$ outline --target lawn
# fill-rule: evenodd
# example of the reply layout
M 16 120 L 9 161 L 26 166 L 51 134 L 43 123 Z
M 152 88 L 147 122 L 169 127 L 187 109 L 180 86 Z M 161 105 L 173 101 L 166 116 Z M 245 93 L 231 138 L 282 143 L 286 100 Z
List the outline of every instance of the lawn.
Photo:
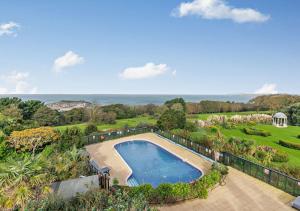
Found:
M 97 127 L 99 130 L 103 131 L 111 129 L 116 129 L 123 128 L 127 125 L 129 127 L 134 127 L 138 125 L 139 123 L 156 124 L 156 119 L 146 116 L 140 116 L 135 118 L 116 120 L 116 124 L 98 124 Z M 80 124 L 77 124 L 60 126 L 54 127 L 57 129 L 62 131 L 69 127 L 77 126 L 78 127 L 82 130 L 84 130 L 88 123 L 84 123 Z
M 191 120 L 199 119 L 200 120 L 207 120 L 208 117 L 212 115 L 225 115 L 229 117 L 233 116 L 234 115 L 242 115 L 259 114 L 272 114 L 272 112 L 270 111 L 247 111 L 245 112 L 232 112 L 216 113 L 207 113 L 191 115 L 189 118 Z
M 290 161 L 289 159 L 288 164 L 300 166 L 300 150 L 292 149 L 285 147 L 282 146 L 278 144 L 278 141 L 281 140 L 292 141 L 290 142 L 300 143 L 300 139 L 297 138 L 297 135 L 300 135 L 300 127 L 294 126 L 290 126 L 286 128 L 278 128 L 271 125 L 259 125 L 253 126 L 258 129 L 262 129 L 270 132 L 272 136 L 265 137 L 245 134 L 242 130 L 245 127 L 250 127 L 246 125 L 240 125 L 233 129 L 227 129 L 221 128 L 222 133 L 224 134 L 226 138 L 233 137 L 241 138 L 250 140 L 254 140 L 257 145 L 263 145 L 270 146 L 281 151 L 284 151 L 288 153 Z

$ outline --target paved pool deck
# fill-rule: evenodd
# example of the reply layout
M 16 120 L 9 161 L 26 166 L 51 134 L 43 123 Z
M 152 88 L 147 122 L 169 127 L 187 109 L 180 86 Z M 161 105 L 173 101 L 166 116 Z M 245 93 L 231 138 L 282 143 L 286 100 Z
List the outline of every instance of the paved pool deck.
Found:
M 290 207 L 290 202 L 296 198 L 274 187 L 255 178 L 241 172 L 233 168 L 229 167 L 229 173 L 226 179 L 226 185 L 217 187 L 213 190 L 209 192 L 207 199 L 198 199 L 186 201 L 170 206 L 159 207 L 159 210 L 164 211 L 181 211 L 185 210 L 192 211 L 213 211 L 217 210 L 224 211 L 275 211 L 296 210 Z
M 295 210 L 290 207 L 290 203 L 295 197 L 292 196 L 272 186 L 230 167 L 225 186 L 219 186 L 210 192 L 207 199 L 198 199 L 185 201 L 174 205 L 159 207 L 159 210 L 166 211 L 170 210 L 173 211 L 196 211 L 201 210 L 206 211 L 216 211 L 214 210 L 230 211 L 234 210 L 239 211 L 260 211 L 270 210 L 274 211 Z M 199 168 L 205 173 L 210 170 L 211 162 L 210 162 L 187 150 L 152 133 L 146 133 L 144 134 L 136 135 L 117 139 L 87 146 L 86 147 L 92 158 L 96 160 L 101 166 L 107 166 L 112 168 L 111 175 L 112 178 L 117 177 L 121 185 L 125 185 L 127 178 L 132 173 L 114 148 L 114 145 L 120 143 L 132 140 L 146 140 L 163 147 L 174 154 L 186 160 L 197 168 Z
M 151 142 L 160 146 L 164 148 L 170 152 L 181 158 L 195 167 L 201 170 L 204 174 L 210 170 L 212 163 L 187 150 L 182 147 L 168 141 L 164 139 L 153 133 L 146 133 L 144 134 L 134 135 L 104 142 L 86 146 L 86 148 L 90 155 L 92 159 L 96 160 L 101 167 L 106 166 L 110 167 L 112 169 L 110 173 L 112 178 L 116 178 L 119 180 L 119 184 L 126 185 L 127 178 L 131 175 L 131 170 L 123 160 L 117 152 L 114 147 L 117 144 L 128 141 L 133 140 L 145 140 Z M 141 154 L 142 157 L 142 151 Z

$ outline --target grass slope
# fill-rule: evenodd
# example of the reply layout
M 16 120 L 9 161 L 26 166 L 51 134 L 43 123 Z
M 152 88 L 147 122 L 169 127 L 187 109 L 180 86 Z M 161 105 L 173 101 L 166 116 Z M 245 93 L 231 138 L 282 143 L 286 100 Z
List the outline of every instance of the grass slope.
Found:
M 130 127 L 134 127 L 138 125 L 140 123 L 154 124 L 156 123 L 156 119 L 150 117 L 144 116 L 139 116 L 139 117 L 127 119 L 116 120 L 116 124 L 98 124 L 97 127 L 98 129 L 103 131 L 111 129 L 115 129 L 124 128 L 125 124 L 126 125 Z M 83 123 L 81 124 L 77 124 L 60 126 L 54 127 L 57 129 L 62 131 L 69 127 L 77 126 L 78 127 L 82 130 L 84 130 L 86 127 L 88 123 Z
M 253 126 L 256 128 L 265 130 L 271 133 L 271 136 L 265 137 L 253 135 L 249 135 L 245 134 L 242 130 L 244 127 L 248 127 L 250 126 L 243 125 L 239 125 L 239 126 L 233 129 L 227 129 L 221 128 L 222 133 L 228 138 L 231 137 L 236 137 L 250 140 L 254 140 L 257 145 L 263 145 L 270 146 L 281 151 L 286 151 L 289 155 L 290 160 L 288 162 L 289 164 L 294 165 L 300 166 L 300 150 L 292 149 L 279 145 L 278 142 L 280 140 L 284 140 L 300 144 L 300 139 L 296 138 L 298 137 L 296 136 L 300 134 L 300 127 L 294 126 L 290 126 L 286 128 L 278 128 L 271 125 L 259 125 Z

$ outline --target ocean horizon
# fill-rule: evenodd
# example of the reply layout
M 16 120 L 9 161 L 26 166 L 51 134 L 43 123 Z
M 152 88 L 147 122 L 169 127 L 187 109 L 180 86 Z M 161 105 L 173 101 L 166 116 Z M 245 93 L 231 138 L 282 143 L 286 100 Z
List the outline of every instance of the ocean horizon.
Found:
M 63 100 L 72 101 L 86 101 L 92 103 L 104 105 L 113 104 L 123 104 L 132 105 L 155 104 L 162 104 L 166 101 L 175 98 L 182 97 L 185 101 L 190 102 L 199 102 L 203 100 L 208 100 L 238 102 L 245 103 L 258 95 L 252 94 L 242 94 L 220 95 L 198 95 L 176 94 L 165 94 L 161 95 L 157 94 L 5 94 L 1 94 L 0 97 L 18 97 L 24 100 L 39 100 L 47 104 L 52 103 L 58 102 Z

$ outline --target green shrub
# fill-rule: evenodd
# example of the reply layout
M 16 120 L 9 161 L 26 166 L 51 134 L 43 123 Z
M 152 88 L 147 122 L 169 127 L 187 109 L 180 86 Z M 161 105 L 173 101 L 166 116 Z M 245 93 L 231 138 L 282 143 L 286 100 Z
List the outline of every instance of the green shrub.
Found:
M 225 143 L 224 150 L 234 154 L 237 155 L 242 155 L 244 156 L 249 155 L 253 155 L 253 154 L 255 150 L 255 142 L 252 140 L 246 140 L 233 137 L 232 137 Z
M 164 184 L 160 184 L 157 188 L 153 188 L 151 185 L 147 184 L 135 187 L 131 187 L 130 190 L 129 195 L 133 197 L 140 194 L 144 196 L 150 203 L 158 203 L 163 204 L 176 202 L 188 199 L 197 198 L 206 198 L 208 194 L 208 190 L 214 186 L 219 182 L 221 178 L 221 174 L 219 170 L 212 170 L 209 174 L 205 175 L 200 179 L 191 184 L 187 183 Z
M 214 162 L 212 166 L 212 169 L 217 171 L 221 173 L 221 175 L 226 175 L 230 172 L 228 172 L 229 170 L 227 166 L 223 164 L 215 162 Z
M 113 185 L 115 186 L 119 185 L 119 180 L 116 178 L 114 178 L 113 181 Z
M 211 133 L 216 133 L 220 130 L 215 126 L 211 126 L 210 129 Z
M 286 141 L 280 140 L 279 140 L 278 144 L 280 145 L 288 148 L 300 150 L 300 144 L 298 143 L 294 143 Z
M 61 138 L 59 142 L 59 149 L 62 151 L 66 151 L 64 150 L 69 149 L 74 145 L 76 145 L 76 147 L 80 148 L 82 147 L 84 143 L 83 142 L 83 134 L 79 127 L 74 126 L 70 128 L 65 128 L 67 129 L 62 132 L 61 133 Z
M 205 135 L 204 136 L 200 138 L 199 143 L 204 146 L 210 148 L 214 147 L 213 146 L 214 140 L 213 141 L 214 137 L 213 136 Z
M 143 195 L 139 194 L 140 195 L 130 196 L 128 193 L 128 191 L 119 189 L 115 193 L 111 194 L 106 191 L 98 189 L 93 189 L 83 194 L 79 194 L 75 197 L 69 200 L 65 200 L 51 195 L 45 199 L 30 202 L 25 209 L 29 211 L 42 210 L 148 210 L 152 210 L 149 206 L 147 201 Z
M 271 136 L 271 133 L 267 131 L 258 129 L 256 128 L 243 128 L 243 132 L 246 134 L 251 135 L 263 136 L 264 137 Z
M 297 138 L 300 139 L 300 135 L 298 135 Z
M 134 186 L 136 187 L 131 187 L 130 190 L 129 194 L 133 197 L 136 195 L 137 195 L 141 194 L 145 196 L 145 197 L 148 201 L 152 199 L 151 198 L 153 194 L 153 190 L 154 190 L 152 186 L 149 184 L 142 184 L 144 185 Z
M 283 172 L 288 175 L 297 179 L 300 179 L 300 167 L 298 166 L 292 166 L 285 163 L 283 164 L 278 167 L 276 167 L 279 171 Z
M 173 184 L 166 183 L 162 183 L 164 184 L 161 184 L 156 188 L 153 190 L 152 195 L 152 200 L 156 202 L 157 203 L 169 203 L 175 200 L 172 194 Z
M 258 160 L 264 162 L 262 161 L 266 161 L 267 157 L 268 159 L 269 152 L 264 151 L 260 150 L 256 150 L 255 155 L 255 156 Z M 270 158 L 271 160 L 271 157 Z
M 191 194 L 191 189 L 190 184 L 186 183 L 176 183 L 172 185 L 172 193 L 171 193 L 175 199 L 176 200 L 184 200 L 189 198 Z
M 168 110 L 166 110 L 160 117 L 157 122 L 157 125 L 160 129 L 169 131 L 173 129 L 181 128 L 182 130 L 185 126 L 186 122 L 186 117 L 184 112 L 182 111 L 177 111 L 170 109 Z
M 290 159 L 289 158 L 287 153 L 277 151 L 277 152 L 273 154 L 272 161 L 275 162 L 286 162 Z
M 85 136 L 86 135 L 89 135 L 94 132 L 98 132 L 97 126 L 94 124 L 88 124 L 84 131 Z
M 184 129 L 190 132 L 196 132 L 197 131 L 197 127 L 195 123 L 190 122 L 186 122 L 186 126 L 185 124 Z

